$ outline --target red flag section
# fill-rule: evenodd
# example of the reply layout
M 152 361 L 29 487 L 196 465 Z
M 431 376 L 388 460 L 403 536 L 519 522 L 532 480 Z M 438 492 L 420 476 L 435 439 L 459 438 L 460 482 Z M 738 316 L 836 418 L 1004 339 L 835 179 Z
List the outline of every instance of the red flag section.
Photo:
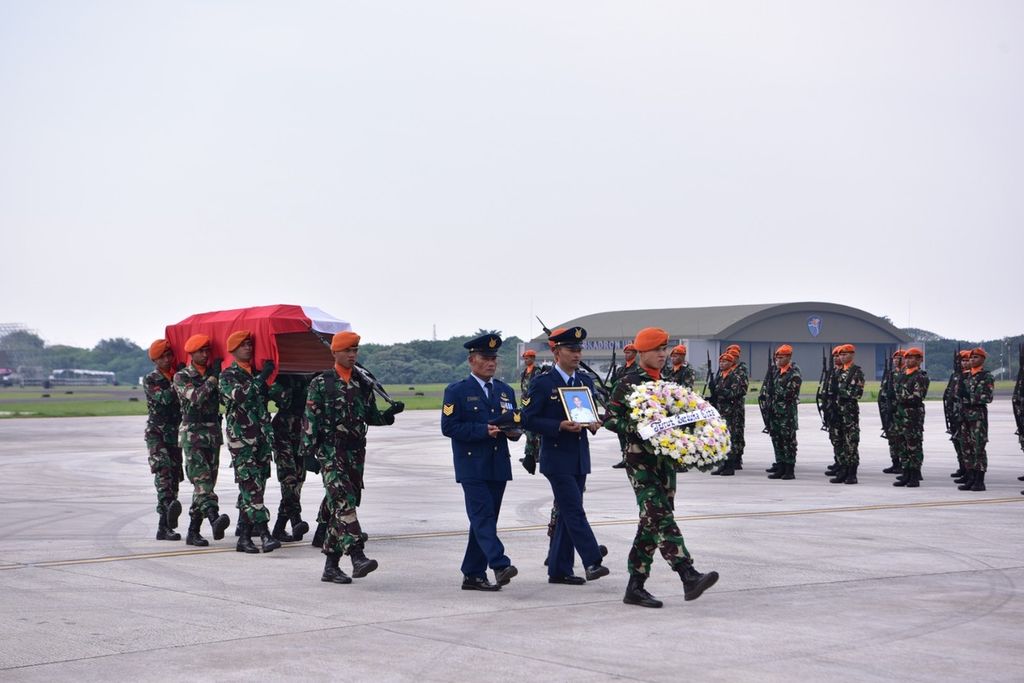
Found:
M 165 337 L 171 345 L 176 363 L 189 361 L 183 347 L 187 339 L 196 334 L 207 334 L 211 340 L 211 358 L 224 358 L 224 368 L 234 359 L 226 350 L 227 337 L 234 331 L 244 329 L 252 332 L 255 344 L 253 368 L 257 372 L 267 359 L 273 360 L 276 368 L 269 382 L 275 378 L 278 372 L 293 372 L 304 373 L 321 371 L 331 367 L 334 361 L 329 346 L 331 336 L 337 332 L 351 329 L 351 325 L 314 307 L 280 304 L 195 314 L 165 329 Z

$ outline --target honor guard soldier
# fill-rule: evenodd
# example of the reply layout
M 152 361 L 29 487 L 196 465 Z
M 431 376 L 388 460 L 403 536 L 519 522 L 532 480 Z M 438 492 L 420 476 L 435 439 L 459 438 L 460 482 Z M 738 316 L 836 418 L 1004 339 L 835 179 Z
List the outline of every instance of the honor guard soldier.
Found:
M 838 356 L 840 363 L 835 379 L 835 411 L 833 417 L 837 427 L 839 450 L 838 470 L 835 477 L 829 480 L 832 483 L 857 484 L 857 472 L 859 465 L 859 442 L 860 438 L 859 415 L 859 400 L 864 395 L 865 377 L 861 368 L 854 363 L 855 347 L 852 343 L 840 346 Z
M 322 549 L 326 559 L 321 581 L 349 585 L 353 578 L 361 578 L 378 568 L 378 561 L 366 557 L 364 549 L 365 539 L 357 515 L 357 509 L 360 504 L 366 453 L 366 434 L 369 426 L 394 425 L 396 415 L 404 411 L 404 403 L 397 401 L 384 411 L 379 411 L 375 400 L 373 383 L 357 365 L 359 335 L 350 330 L 334 334 L 330 347 L 336 365 L 310 381 L 302 426 L 303 437 L 300 457 L 304 463 L 307 455 L 315 457 L 319 465 L 325 491 L 327 527 Z M 342 554 L 350 555 L 353 573 L 350 578 L 338 565 Z
M 531 349 L 526 351 L 522 355 L 525 365 L 520 377 L 521 400 L 526 398 L 531 382 L 543 372 L 536 364 L 536 352 Z M 535 475 L 540 444 L 540 435 L 533 432 L 527 431 L 524 452 L 524 457 L 519 460 L 524 468 L 531 474 Z
M 894 417 L 896 408 L 895 397 L 895 384 L 903 372 L 903 365 L 904 351 L 899 349 L 893 353 L 889 364 L 883 376 L 878 397 L 878 405 L 883 432 L 882 436 L 887 440 L 890 454 L 891 466 L 882 470 L 886 474 L 902 474 L 902 443 Z
M 964 379 L 961 385 L 961 412 L 962 422 L 964 462 L 966 470 L 966 480 L 957 489 L 962 490 L 985 491 L 985 474 L 987 470 L 987 459 L 986 446 L 988 439 L 988 404 L 992 402 L 994 389 L 994 377 L 984 366 L 987 355 L 983 348 L 979 347 L 970 351 L 969 362 L 969 373 Z
M 614 388 L 616 383 L 635 366 L 637 353 L 635 346 L 632 342 L 626 344 L 623 348 L 624 365 L 616 369 L 612 376 L 611 389 L 614 393 Z M 627 441 L 624 434 L 617 435 L 619 441 L 621 457 L 620 461 L 611 467 L 618 469 L 624 469 L 626 464 L 625 454 L 625 450 L 627 446 Z
M 269 398 L 275 403 L 277 410 L 272 420 L 274 435 L 273 446 L 277 476 L 281 489 L 281 497 L 277 517 L 272 534 L 274 538 L 282 542 L 301 541 L 309 526 L 301 517 L 301 492 L 306 476 L 306 466 L 299 456 L 302 439 L 302 422 L 308 385 L 308 381 L 303 375 L 279 374 L 270 388 Z M 289 534 L 284 527 L 289 520 L 293 531 Z
M 274 362 L 267 359 L 258 373 L 254 373 L 255 340 L 249 330 L 238 330 L 231 333 L 226 340 L 226 350 L 234 356 L 232 363 L 220 375 L 220 399 L 225 409 L 225 422 L 227 441 L 236 483 L 239 489 L 238 502 L 239 515 L 237 551 L 251 554 L 271 552 L 281 546 L 280 541 L 272 537 L 268 527 L 270 513 L 264 504 L 265 485 L 271 471 L 273 432 L 270 415 L 267 407 L 268 383 L 274 370 Z M 261 548 L 257 549 L 250 538 L 254 533 L 260 536 Z
M 743 469 L 743 454 L 745 450 L 745 407 L 737 413 L 734 419 L 734 423 L 730 423 L 731 445 L 730 458 L 734 470 L 739 471 Z M 749 370 L 746 364 L 741 360 L 742 352 L 741 347 L 736 344 L 732 344 L 727 347 L 725 352 L 735 356 L 733 372 L 736 382 L 744 387 L 744 393 L 743 406 L 746 402 L 746 393 L 749 388 Z M 736 424 L 736 430 L 732 429 L 732 424 Z
M 158 528 L 156 540 L 178 541 L 182 538 L 175 530 L 182 506 L 178 499 L 179 484 L 184 478 L 182 466 L 182 452 L 178 444 L 178 433 L 181 421 L 181 411 L 178 397 L 172 386 L 174 357 L 170 344 L 164 339 L 158 339 L 151 344 L 148 354 L 156 369 L 143 379 L 148 415 L 145 431 L 145 439 L 149 454 L 149 468 L 153 475 L 157 496 Z
M 573 327 L 550 335 L 547 341 L 554 345 L 555 364 L 551 370 L 533 381 L 524 404 L 523 419 L 526 428 L 541 435 L 540 470 L 550 483 L 558 511 L 556 524 L 550 545 L 547 564 L 550 583 L 577 585 L 605 576 L 610 572 L 601 562 L 601 550 L 587 519 L 583 504 L 586 479 L 591 470 L 589 444 L 587 432 L 596 433 L 601 424 L 596 415 L 581 405 L 576 405 L 567 417 L 559 391 L 560 387 L 586 387 L 593 393 L 593 381 L 587 374 L 578 372 L 586 330 L 580 327 Z M 586 578 L 572 574 L 575 553 L 580 554 L 585 570 Z
M 924 400 L 927 395 L 930 382 L 927 374 L 920 366 L 923 359 L 923 351 L 916 347 L 907 350 L 904 355 L 904 370 L 894 378 L 895 408 L 893 419 L 898 437 L 899 449 L 903 473 L 892 485 L 903 487 L 918 487 L 921 480 L 921 467 L 923 463 L 923 436 L 925 413 Z
M 741 437 L 744 427 L 745 400 L 748 386 L 746 377 L 736 371 L 737 356 L 731 350 L 720 355 L 718 374 L 716 381 L 716 407 L 728 426 L 732 445 L 727 460 L 711 474 L 725 476 L 734 476 L 736 465 L 742 456 L 742 449 L 744 442 Z
M 692 366 L 686 362 L 687 348 L 684 344 L 679 344 L 673 348 L 670 356 L 671 366 L 669 370 L 670 381 L 692 390 L 694 386 L 696 378 L 695 372 Z
M 184 351 L 191 355 L 189 365 L 175 373 L 173 382 L 182 410 L 182 420 L 179 436 L 187 476 L 194 487 L 190 516 L 190 524 L 186 540 L 187 545 L 208 546 L 209 542 L 200 535 L 200 527 L 204 516 L 210 521 L 214 540 L 224 539 L 224 531 L 230 524 L 229 516 L 219 513 L 219 501 L 215 491 L 219 466 L 219 449 L 223 442 L 219 409 L 219 375 L 222 358 L 210 360 L 211 346 L 209 336 L 197 333 L 185 341 Z
M 774 378 L 769 389 L 771 394 L 769 398 L 771 407 L 770 422 L 770 433 L 778 468 L 767 478 L 774 479 L 791 480 L 795 478 L 795 465 L 797 453 L 798 407 L 802 378 L 799 368 L 791 362 L 793 350 L 789 344 L 782 344 L 776 351 L 774 356 L 775 364 Z
M 664 604 L 643 588 L 651 570 L 654 552 L 658 550 L 684 583 L 684 600 L 694 600 L 718 581 L 718 572 L 699 573 L 695 568 L 673 514 L 677 471 L 669 460 L 650 451 L 650 446 L 637 434 L 629 416 L 628 398 L 637 385 L 666 378 L 661 375 L 667 353 L 668 332 L 659 328 L 644 328 L 637 333 L 634 342 L 639 354 L 638 363 L 622 377 L 613 392 L 609 408 L 609 417 L 603 425 L 612 431 L 627 436 L 626 472 L 638 504 L 640 519 L 628 559 L 629 579 L 623 600 L 627 604 L 656 608 Z
M 444 393 L 441 420 L 441 432 L 451 440 L 456 480 L 463 488 L 466 509 L 470 524 L 467 546 L 461 568 L 463 576 L 462 590 L 497 591 L 519 573 L 505 554 L 505 549 L 497 534 L 497 524 L 506 483 L 512 479 L 508 438 L 497 423 L 507 412 L 517 416 L 514 390 L 508 385 L 494 378 L 501 339 L 497 334 L 487 333 L 465 342 L 471 374 L 466 378 L 447 386 Z M 489 583 L 485 572 L 489 566 L 494 572 L 496 583 Z

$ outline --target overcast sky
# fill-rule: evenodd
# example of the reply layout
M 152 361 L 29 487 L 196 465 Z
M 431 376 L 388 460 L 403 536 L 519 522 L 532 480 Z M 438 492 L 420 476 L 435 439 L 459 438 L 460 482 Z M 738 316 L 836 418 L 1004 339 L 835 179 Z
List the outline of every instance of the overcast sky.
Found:
M 491 328 L 526 338 L 540 332 L 534 313 L 550 324 L 605 310 L 802 301 L 834 301 L 956 338 L 989 339 L 1024 332 L 1021 274 L 1024 235 L 1024 3 L 1015 1 L 699 2 L 478 2 L 87 1 L 0 0 L 0 322 L 22 322 L 51 342 L 90 347 L 102 338 L 125 336 L 145 346 L 170 324 L 197 312 L 282 302 L 316 306 L 352 323 L 369 343 L 443 337 Z

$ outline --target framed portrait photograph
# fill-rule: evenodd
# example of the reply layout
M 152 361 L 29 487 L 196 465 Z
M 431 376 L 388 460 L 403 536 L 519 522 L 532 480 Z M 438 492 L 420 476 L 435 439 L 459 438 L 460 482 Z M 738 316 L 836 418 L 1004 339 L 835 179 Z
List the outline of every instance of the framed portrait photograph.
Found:
M 582 424 L 598 423 L 598 414 L 589 387 L 582 387 L 559 387 L 558 390 L 567 419 Z

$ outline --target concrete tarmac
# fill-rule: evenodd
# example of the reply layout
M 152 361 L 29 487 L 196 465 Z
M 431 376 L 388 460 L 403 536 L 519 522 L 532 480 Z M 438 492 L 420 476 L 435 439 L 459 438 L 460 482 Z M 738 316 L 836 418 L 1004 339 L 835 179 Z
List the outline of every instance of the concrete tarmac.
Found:
M 616 437 L 605 430 L 592 439 L 594 467 L 586 495 L 588 514 L 600 542 L 608 546 L 610 575 L 580 587 L 547 584 L 544 563 L 551 494 L 546 480 L 514 465 L 500 520 L 501 537 L 520 574 L 498 593 L 462 592 L 460 568 L 468 524 L 437 411 L 406 412 L 394 427 L 371 429 L 361 521 L 371 538 L 366 550 L 381 569 L 347 586 L 320 582 L 324 556 L 306 540 L 265 555 L 238 554 L 231 535 L 202 549 L 156 539 L 155 496 L 142 437 L 144 418 L 0 419 L 0 679 L 7 681 L 98 680 L 326 680 L 779 681 L 1024 681 L 1024 511 L 1024 458 L 1017 443 L 1009 401 L 999 399 L 992 407 L 987 492 L 959 492 L 947 476 L 956 464 L 937 403 L 928 403 L 924 481 L 919 489 L 893 488 L 876 408 L 863 403 L 860 484 L 831 486 L 822 473 L 832 454 L 813 405 L 801 405 L 797 478 L 792 481 L 767 480 L 764 469 L 773 458 L 755 406 L 748 407 L 746 468 L 733 477 L 681 474 L 676 515 L 699 571 L 718 570 L 720 582 L 697 601 L 684 602 L 681 582 L 658 557 L 647 587 L 666 604 L 661 610 L 623 605 L 627 557 L 636 525 L 636 504 L 623 472 L 609 467 L 618 460 Z M 224 448 L 217 491 L 234 524 L 236 490 Z M 303 492 L 304 517 L 313 523 L 323 487 L 312 474 Z M 272 478 L 266 500 L 275 514 L 280 490 Z M 185 481 L 181 498 L 187 510 L 191 488 Z

